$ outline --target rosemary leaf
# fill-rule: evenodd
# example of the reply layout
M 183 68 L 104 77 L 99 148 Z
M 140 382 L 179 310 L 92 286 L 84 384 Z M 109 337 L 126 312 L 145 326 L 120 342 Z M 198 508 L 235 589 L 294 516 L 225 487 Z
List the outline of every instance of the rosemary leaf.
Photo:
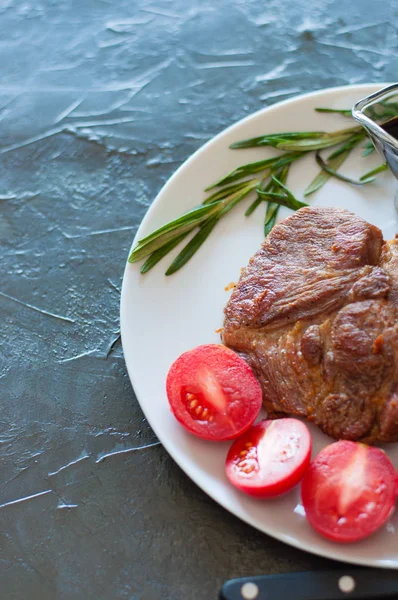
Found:
M 186 232 L 167 243 L 151 254 L 142 266 L 140 270 L 141 274 L 145 274 L 151 269 L 165 256 L 172 250 L 187 236 L 189 232 Z
M 277 216 L 280 206 L 273 202 L 269 202 L 265 216 L 264 225 L 264 237 L 266 237 L 270 232 L 275 224 Z
M 290 165 L 285 165 L 277 171 L 274 174 L 277 179 L 285 185 L 286 185 L 287 178 L 289 171 Z
M 343 175 L 342 175 L 332 168 L 325 163 L 319 153 L 318 151 L 316 154 L 316 162 L 325 172 L 334 177 L 345 182 L 355 185 L 363 185 L 371 182 L 375 180 L 375 177 L 365 178 L 360 181 L 355 180 Z
M 268 202 L 264 220 L 264 237 L 268 237 L 267 236 L 275 225 L 280 206 L 274 202 Z M 275 178 L 284 184 L 286 184 L 287 178 L 291 164 L 287 164 L 276 171 Z M 276 188 L 275 180 L 271 179 L 269 186 L 271 190 Z
M 263 201 L 263 200 L 258 194 L 257 197 L 248 208 L 245 212 L 245 216 L 250 216 Z
M 219 217 L 214 217 L 201 225 L 199 230 L 193 238 L 187 244 L 173 261 L 165 273 L 168 276 L 173 274 L 188 262 L 208 237 L 218 221 Z
M 351 117 L 352 115 L 352 111 L 348 109 L 334 109 L 328 108 L 318 107 L 314 109 L 316 110 L 314 111 L 321 113 L 336 113 L 341 114 L 345 116 Z
M 388 163 L 384 163 L 369 171 L 362 176 L 361 176 L 359 181 L 362 182 L 370 177 L 372 177 L 377 174 L 384 171 L 388 170 Z

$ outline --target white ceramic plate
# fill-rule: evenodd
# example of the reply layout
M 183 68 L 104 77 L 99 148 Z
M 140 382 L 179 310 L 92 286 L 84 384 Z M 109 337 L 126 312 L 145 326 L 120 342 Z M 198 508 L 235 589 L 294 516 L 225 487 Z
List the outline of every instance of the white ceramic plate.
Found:
M 398 568 L 398 512 L 384 529 L 365 541 L 352 545 L 339 545 L 327 542 L 312 530 L 303 515 L 298 488 L 275 501 L 256 501 L 237 492 L 228 483 L 224 474 L 224 461 L 229 444 L 212 444 L 195 438 L 184 431 L 170 413 L 165 392 L 166 374 L 173 361 L 184 351 L 203 343 L 219 343 L 219 335 L 215 332 L 223 323 L 223 309 L 230 295 L 224 288 L 231 282 L 238 280 L 240 267 L 245 266 L 263 240 L 262 232 L 264 212 L 262 205 L 249 219 L 242 215 L 250 200 L 237 207 L 219 223 L 206 242 L 189 263 L 173 276 L 165 278 L 164 273 L 171 260 L 170 254 L 145 276 L 139 274 L 139 265 L 127 264 L 124 276 L 121 305 L 121 328 L 124 353 L 129 375 L 142 408 L 151 426 L 169 453 L 190 478 L 218 503 L 243 520 L 264 532 L 296 547 L 330 558 L 372 566 Z M 207 143 L 182 165 L 163 188 L 150 208 L 137 233 L 136 240 L 202 201 L 204 197 L 203 188 L 237 166 L 273 154 L 272 148 L 234 151 L 227 149 L 232 142 L 270 132 L 302 130 L 333 130 L 351 125 L 347 118 L 313 112 L 315 107 L 350 108 L 357 100 L 381 88 L 383 84 L 333 88 L 298 97 L 264 109 L 244 119 L 226 130 Z M 336 180 L 331 180 L 308 201 L 314 205 L 345 207 L 382 229 L 386 238 L 394 238 L 397 228 L 393 199 L 396 183 L 388 172 L 378 177 L 377 183 L 357 188 Z M 293 165 L 288 183 L 299 198 L 319 169 L 312 155 Z M 344 164 L 344 172 L 356 178 L 382 161 L 375 153 L 363 160 L 359 151 Z M 331 440 L 312 426 L 314 455 Z M 398 468 L 398 444 L 388 445 L 388 453 Z M 281 219 L 291 212 L 284 209 L 280 211 Z

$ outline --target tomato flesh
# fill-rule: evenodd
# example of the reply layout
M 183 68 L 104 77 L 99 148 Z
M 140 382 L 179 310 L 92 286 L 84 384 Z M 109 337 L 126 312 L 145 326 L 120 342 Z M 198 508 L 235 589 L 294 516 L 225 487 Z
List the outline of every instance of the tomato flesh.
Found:
M 285 418 L 278 420 L 264 420 L 253 426 L 240 438 L 233 443 L 228 453 L 226 461 L 226 474 L 232 484 L 240 490 L 250 495 L 263 498 L 279 496 L 297 485 L 302 478 L 310 462 L 311 450 L 311 437 L 307 427 L 303 422 L 292 418 Z
M 396 499 L 396 477 L 393 465 L 387 455 L 381 449 L 350 441 L 338 441 L 323 449 L 310 466 L 303 480 L 302 487 L 302 499 L 308 521 L 324 537 L 337 542 L 354 542 L 368 536 L 377 530 L 387 521 L 393 510 Z
M 166 389 L 171 409 L 178 421 L 189 431 L 199 437 L 213 441 L 235 439 L 250 427 L 258 416 L 262 403 L 262 390 L 249 365 L 233 351 L 221 345 L 210 344 L 201 346 L 182 354 L 172 365 L 167 376 Z

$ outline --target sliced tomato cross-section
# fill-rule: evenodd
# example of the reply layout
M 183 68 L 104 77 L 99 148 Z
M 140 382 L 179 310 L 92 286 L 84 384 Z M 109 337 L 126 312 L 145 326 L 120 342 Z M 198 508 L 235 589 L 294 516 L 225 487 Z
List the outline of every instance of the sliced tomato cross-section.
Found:
M 174 362 L 169 371 L 166 384 L 167 394 L 171 409 L 178 421 L 189 431 L 199 437 L 211 440 L 226 440 L 236 438 L 250 427 L 259 414 L 262 402 L 262 393 L 261 388 L 252 371 L 245 361 L 233 351 L 221 345 L 210 344 L 197 347 L 184 353 Z
M 353 542 L 366 537 L 376 531 L 386 522 L 393 510 L 396 499 L 396 475 L 390 459 L 381 449 L 350 441 L 339 441 L 324 448 L 312 463 L 303 480 L 302 487 L 302 499 L 308 521 L 323 536 L 336 542 Z
M 307 426 L 301 421 L 291 418 L 284 418 L 279 420 L 264 420 L 253 426 L 240 438 L 233 443 L 227 456 L 226 463 L 226 472 L 229 479 L 234 486 L 247 494 L 263 498 L 277 496 L 286 492 L 298 484 L 310 462 L 311 450 L 311 438 Z

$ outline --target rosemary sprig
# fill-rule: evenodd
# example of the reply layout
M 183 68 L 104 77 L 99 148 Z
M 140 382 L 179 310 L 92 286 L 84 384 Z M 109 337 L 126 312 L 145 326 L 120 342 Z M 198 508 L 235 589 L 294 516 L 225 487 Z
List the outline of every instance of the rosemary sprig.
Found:
M 221 200 L 214 201 L 208 204 L 203 204 L 155 231 L 139 241 L 129 256 L 129 262 L 133 263 L 150 256 L 141 268 L 141 273 L 146 273 L 185 238 L 191 232 L 198 227 L 200 228 L 198 232 L 183 249 L 173 262 L 166 274 L 173 274 L 188 261 L 207 238 L 218 221 L 260 184 L 259 180 L 254 179 L 245 182 L 243 187 L 241 187 Z
M 271 231 L 276 222 L 277 216 L 279 211 L 280 205 L 274 202 L 269 202 L 267 208 L 264 221 L 264 237 L 266 237 Z
M 136 262 L 158 250 L 165 245 L 179 237 L 184 233 L 188 233 L 197 226 L 209 218 L 220 212 L 220 206 L 221 202 L 198 207 L 186 213 L 181 217 L 173 221 L 158 229 L 148 236 L 139 241 L 129 257 L 129 262 Z
M 384 163 L 380 165 L 369 171 L 362 176 L 360 178 L 360 182 L 362 182 L 367 179 L 373 177 L 373 176 L 385 171 L 388 170 L 388 163 Z
M 300 132 L 273 134 L 245 140 L 230 145 L 231 149 L 251 148 L 262 146 L 271 146 L 277 149 L 293 152 L 313 151 L 332 146 L 348 140 L 352 135 L 360 133 L 364 130 L 360 126 L 350 128 L 330 133 L 324 132 Z
M 371 183 L 377 174 L 387 169 L 387 165 L 383 164 L 366 173 L 357 181 L 341 174 L 338 170 L 356 146 L 366 140 L 362 147 L 364 157 L 375 149 L 361 127 L 356 126 L 332 132 L 314 131 L 272 133 L 233 143 L 230 147 L 236 149 L 270 147 L 276 149 L 279 153 L 274 156 L 242 165 L 206 188 L 205 192 L 210 192 L 201 204 L 138 241 L 130 254 L 129 261 L 133 263 L 146 258 L 141 268 L 141 273 L 146 273 L 189 236 L 189 240 L 174 259 L 166 271 L 166 275 L 171 275 L 187 263 L 202 245 L 222 218 L 255 190 L 256 196 L 245 211 L 245 215 L 249 216 L 261 205 L 265 202 L 264 235 L 267 236 L 276 222 L 279 209 L 283 206 L 295 211 L 308 205 L 295 197 L 287 185 L 288 174 L 292 164 L 312 152 L 321 170 L 304 192 L 304 196 L 308 196 L 321 188 L 333 176 L 348 183 L 358 185 Z M 352 111 L 320 107 L 314 110 L 323 113 L 338 113 L 349 117 Z M 398 107 L 389 103 L 384 114 L 398 113 Z M 326 160 L 321 156 L 321 151 L 327 148 L 333 149 Z
M 316 161 L 323 171 L 332 176 L 342 181 L 355 185 L 362 185 L 367 184 L 372 182 L 377 178 L 373 177 L 363 177 L 358 181 L 343 175 L 339 173 L 325 163 L 319 153 L 318 151 L 316 154 Z

